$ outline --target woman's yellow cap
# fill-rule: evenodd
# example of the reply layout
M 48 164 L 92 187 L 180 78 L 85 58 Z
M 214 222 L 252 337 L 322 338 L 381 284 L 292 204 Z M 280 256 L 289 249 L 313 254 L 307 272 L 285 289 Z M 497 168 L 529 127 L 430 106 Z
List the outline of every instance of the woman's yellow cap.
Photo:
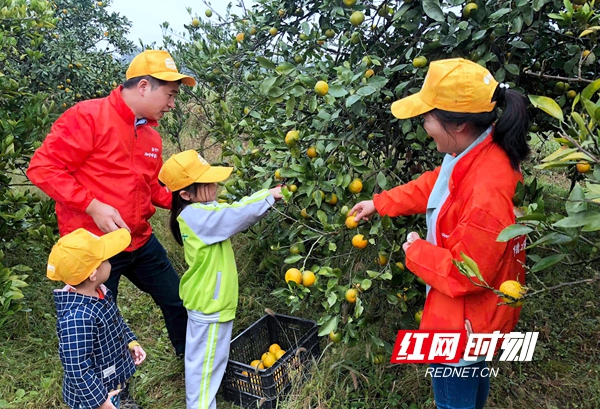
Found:
M 196 150 L 188 150 L 174 155 L 164 163 L 157 178 L 172 192 L 180 190 L 194 183 L 214 183 L 223 181 L 229 177 L 233 169 L 232 167 L 223 167 L 211 166 Z
M 438 109 L 452 112 L 471 113 L 480 113 L 493 111 L 496 103 L 491 101 L 498 83 L 487 69 L 476 63 L 460 58 L 432 61 L 422 88 L 418 93 L 392 103 L 391 111 L 393 115 L 401 120 L 421 115 L 434 109 Z

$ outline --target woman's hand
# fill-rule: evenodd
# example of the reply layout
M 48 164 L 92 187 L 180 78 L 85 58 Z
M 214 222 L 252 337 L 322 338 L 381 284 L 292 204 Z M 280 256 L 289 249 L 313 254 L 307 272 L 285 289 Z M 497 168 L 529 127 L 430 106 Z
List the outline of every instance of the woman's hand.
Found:
M 355 214 L 355 221 L 358 222 L 362 219 L 368 220 L 370 216 L 376 212 L 376 208 L 375 208 L 373 200 L 368 200 L 366 201 L 362 201 L 357 204 L 352 208 L 348 214 L 348 218 L 349 217 Z
M 403 251 L 404 249 L 405 253 L 412 243 L 420 238 L 419 234 L 416 232 L 410 232 L 407 236 L 406 242 L 403 245 Z

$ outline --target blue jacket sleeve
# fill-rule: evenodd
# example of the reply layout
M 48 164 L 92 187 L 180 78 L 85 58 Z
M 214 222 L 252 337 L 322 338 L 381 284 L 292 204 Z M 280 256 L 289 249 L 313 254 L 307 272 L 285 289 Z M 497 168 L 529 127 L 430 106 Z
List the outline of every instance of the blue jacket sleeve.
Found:
M 59 347 L 60 357 L 65 373 L 65 381 L 78 391 L 78 395 L 84 408 L 97 408 L 103 404 L 108 397 L 108 392 L 101 379 L 97 376 L 92 367 L 93 343 L 97 330 L 95 323 L 91 317 L 87 317 L 76 313 L 59 324 Z
M 268 190 L 265 189 L 257 192 L 236 202 L 230 204 L 213 202 L 206 204 L 195 203 L 186 207 L 182 212 L 180 217 L 194 232 L 205 244 L 209 245 L 223 241 L 255 224 L 263 217 L 273 204 L 275 200 Z

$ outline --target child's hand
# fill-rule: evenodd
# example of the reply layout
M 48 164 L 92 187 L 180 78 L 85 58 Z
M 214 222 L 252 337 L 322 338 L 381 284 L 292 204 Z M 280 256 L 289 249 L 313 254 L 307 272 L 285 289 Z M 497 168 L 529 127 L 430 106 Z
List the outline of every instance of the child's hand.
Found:
M 116 395 L 117 395 L 122 391 L 120 390 L 121 389 L 110 392 L 109 392 L 107 400 L 99 407 L 97 408 L 100 409 L 116 409 L 116 408 L 111 401 L 111 398 Z
M 141 346 L 137 345 L 131 349 L 130 352 L 132 356 L 135 365 L 140 365 L 145 359 L 146 358 L 146 354 L 144 350 Z
M 274 198 L 275 200 L 279 200 L 283 198 L 283 196 L 281 192 L 282 187 L 281 186 L 277 186 L 277 187 L 270 189 L 269 190 L 269 191 Z

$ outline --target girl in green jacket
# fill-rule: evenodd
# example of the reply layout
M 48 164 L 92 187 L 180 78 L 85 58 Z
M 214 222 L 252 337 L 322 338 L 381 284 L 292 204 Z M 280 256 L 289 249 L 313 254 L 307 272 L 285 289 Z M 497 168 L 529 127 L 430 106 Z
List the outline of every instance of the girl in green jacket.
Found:
M 173 196 L 170 225 L 175 240 L 184 247 L 186 261 L 189 267 L 181 279 L 180 293 L 184 306 L 188 311 L 185 358 L 185 373 L 187 409 L 199 409 L 216 408 L 216 395 L 227 365 L 233 323 L 238 301 L 238 276 L 230 237 L 248 228 L 263 218 L 275 201 L 282 198 L 280 187 L 262 190 L 231 204 L 216 202 L 217 183 L 227 179 L 233 168 L 211 166 L 194 150 L 189 150 L 173 156 L 165 162 L 159 174 L 159 180 L 171 191 Z

